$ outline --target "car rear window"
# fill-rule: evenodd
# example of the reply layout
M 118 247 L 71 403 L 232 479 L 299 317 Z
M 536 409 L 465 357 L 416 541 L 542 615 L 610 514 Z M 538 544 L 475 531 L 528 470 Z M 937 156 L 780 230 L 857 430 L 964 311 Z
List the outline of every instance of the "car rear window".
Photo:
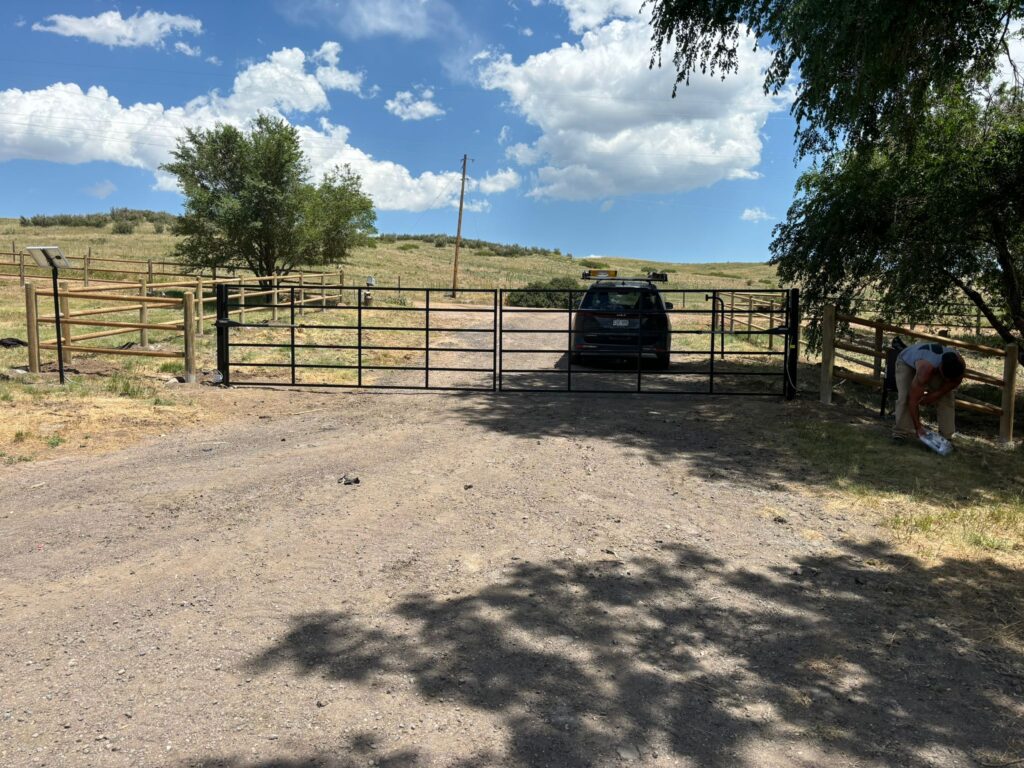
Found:
M 612 287 L 608 288 L 594 288 L 588 291 L 581 304 L 581 309 L 615 311 L 635 310 L 639 309 L 650 310 L 657 308 L 656 296 L 653 292 L 630 287 L 617 288 Z

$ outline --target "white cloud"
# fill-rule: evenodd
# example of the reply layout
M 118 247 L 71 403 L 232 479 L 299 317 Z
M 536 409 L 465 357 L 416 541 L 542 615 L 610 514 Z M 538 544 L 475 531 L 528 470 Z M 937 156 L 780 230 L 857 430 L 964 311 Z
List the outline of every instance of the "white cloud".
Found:
M 364 73 L 338 69 L 342 48 L 339 43 L 332 41 L 327 41 L 311 56 L 312 60 L 321 64 L 316 70 L 315 77 L 326 90 L 340 90 L 358 94 L 362 93 L 364 77 Z
M 433 102 L 434 94 L 430 88 L 418 88 L 418 96 L 410 91 L 400 91 L 396 93 L 394 98 L 386 101 L 385 106 L 387 111 L 405 121 L 414 121 L 445 115 L 445 110 Z
M 68 37 L 80 37 L 92 42 L 114 47 L 162 47 L 165 38 L 173 34 L 188 33 L 197 35 L 202 33 L 202 21 L 188 16 L 149 11 L 124 18 L 119 11 L 108 11 L 91 17 L 78 17 L 61 14 L 51 15 L 45 19 L 48 24 L 36 23 L 31 26 L 34 31 L 49 32 Z
M 224 96 L 213 90 L 177 107 L 158 103 L 123 104 L 100 85 L 84 90 L 76 83 L 55 83 L 43 89 L 24 91 L 14 88 L 0 91 L 0 112 L 5 116 L 5 130 L 0 133 L 0 162 L 13 159 L 32 159 L 60 163 L 110 162 L 154 172 L 157 189 L 176 190 L 175 179 L 156 169 L 169 159 L 177 139 L 189 128 L 211 128 L 218 122 L 243 127 L 258 113 L 303 117 L 329 108 L 327 94 L 316 73 L 318 66 L 324 66 L 323 57 L 307 56 L 299 49 L 282 49 L 237 74 L 231 92 Z M 448 206 L 457 201 L 461 174 L 454 170 L 413 175 L 405 166 L 386 160 L 379 160 L 350 143 L 349 129 L 323 118 L 314 126 L 296 126 L 315 177 L 338 164 L 348 164 L 363 177 L 364 187 L 381 210 L 420 211 Z M 492 179 L 496 189 L 507 176 L 502 171 Z M 467 188 L 475 192 L 480 185 L 473 181 Z
M 201 49 L 197 46 L 191 46 L 183 41 L 177 41 L 174 46 L 174 49 L 180 53 L 190 57 L 197 57 L 201 55 Z
M 91 186 L 85 190 L 86 194 L 101 200 L 107 198 L 117 190 L 117 186 L 109 180 L 103 180 Z
M 507 143 L 509 139 L 510 133 L 510 127 L 507 125 L 503 125 L 499 133 L 498 137 L 498 141 L 499 145 L 503 145 Z
M 484 88 L 505 91 L 512 106 L 542 133 L 533 144 L 518 143 L 507 148 L 507 155 L 520 165 L 537 165 L 531 196 L 581 200 L 637 193 L 686 191 L 729 179 L 755 178 L 761 151 L 760 129 L 771 112 L 786 108 L 785 99 L 764 96 L 762 68 L 768 63 L 767 55 L 745 44 L 739 52 L 739 72 L 724 81 L 710 76 L 694 76 L 689 87 L 681 88 L 676 99 L 670 98 L 675 75 L 672 68 L 649 70 L 650 29 L 643 20 L 628 21 L 614 20 L 585 33 L 578 45 L 565 44 L 516 64 L 509 55 L 488 55 L 479 61 L 480 81 Z
M 577 34 L 599 26 L 609 19 L 616 18 L 637 18 L 643 0 L 549 0 L 554 4 L 562 6 L 568 13 L 571 30 Z
M 327 23 L 355 38 L 389 35 L 413 40 L 452 34 L 460 26 L 457 13 L 446 0 L 281 0 L 278 4 L 282 12 L 296 23 Z
M 215 56 L 210 56 L 205 59 L 206 62 L 211 64 L 215 66 L 219 66 L 223 63 L 221 59 L 214 55 Z
M 509 168 L 490 174 L 479 181 L 478 188 L 480 192 L 486 195 L 506 192 L 519 186 L 521 182 L 521 177 L 516 171 L 510 168 Z
M 614 207 L 615 201 L 611 199 L 605 201 L 600 205 L 600 210 L 602 213 L 606 213 L 610 211 Z
M 740 216 L 741 220 L 747 222 L 757 223 L 773 219 L 766 211 L 759 207 L 758 207 L 744 209 Z
M 520 34 L 528 38 L 534 36 L 534 31 L 529 27 L 525 27 L 519 30 Z

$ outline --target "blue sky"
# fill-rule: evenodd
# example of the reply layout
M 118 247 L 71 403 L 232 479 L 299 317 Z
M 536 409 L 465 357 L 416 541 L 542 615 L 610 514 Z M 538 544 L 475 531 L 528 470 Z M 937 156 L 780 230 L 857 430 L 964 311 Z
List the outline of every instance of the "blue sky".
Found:
M 724 80 L 698 77 L 671 100 L 673 71 L 649 71 L 649 32 L 636 0 L 254 0 L 250 2 L 165 2 L 129 7 L 93 0 L 54 2 L 7 1 L 0 12 L 5 41 L 0 91 L 0 216 L 96 211 L 118 206 L 178 211 L 182 201 L 171 179 L 157 171 L 186 125 L 243 124 L 259 111 L 277 113 L 299 127 L 315 174 L 341 162 L 352 165 L 377 203 L 381 232 L 455 232 L 460 157 L 472 158 L 464 236 L 560 248 L 579 256 L 597 254 L 683 261 L 764 260 L 773 225 L 785 215 L 798 171 L 793 164 L 793 125 L 785 98 L 767 98 L 760 89 L 766 53 L 742 50 L 739 73 Z

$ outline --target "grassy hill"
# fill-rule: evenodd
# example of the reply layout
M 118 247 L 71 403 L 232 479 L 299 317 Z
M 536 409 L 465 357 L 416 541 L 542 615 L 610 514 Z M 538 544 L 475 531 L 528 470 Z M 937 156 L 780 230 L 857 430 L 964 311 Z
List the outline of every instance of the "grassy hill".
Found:
M 460 253 L 459 286 L 466 288 L 518 287 L 532 281 L 559 276 L 577 276 L 585 266 L 616 268 L 623 274 L 634 275 L 653 270 L 668 271 L 671 288 L 707 288 L 776 287 L 775 270 L 766 264 L 738 263 L 683 264 L 623 258 L 580 259 L 549 251 L 526 251 L 514 256 L 502 255 L 486 244 L 474 243 L 478 247 L 464 247 Z M 132 235 L 113 234 L 110 224 L 103 227 L 22 227 L 17 219 L 0 219 L 0 250 L 6 251 L 12 242 L 19 248 L 29 244 L 56 244 L 71 256 L 82 256 L 90 247 L 94 257 L 169 260 L 177 238 L 165 231 L 158 233 L 150 222 L 139 223 Z M 399 278 L 405 287 L 445 287 L 451 284 L 454 247 L 447 243 L 438 248 L 431 235 L 418 239 L 376 242 L 371 246 L 356 250 L 344 266 L 347 284 L 360 284 L 367 275 L 374 275 L 381 286 L 397 285 Z

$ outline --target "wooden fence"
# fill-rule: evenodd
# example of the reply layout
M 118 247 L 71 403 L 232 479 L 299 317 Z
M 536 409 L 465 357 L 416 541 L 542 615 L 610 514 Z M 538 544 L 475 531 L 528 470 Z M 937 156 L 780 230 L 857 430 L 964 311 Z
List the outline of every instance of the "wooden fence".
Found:
M 61 282 L 58 292 L 59 314 L 53 315 L 53 293 L 51 288 L 40 289 L 30 279 L 25 286 L 25 298 L 29 371 L 39 373 L 41 350 L 57 350 L 57 338 L 42 340 L 43 329 L 55 328 L 60 317 L 60 334 L 65 363 L 69 363 L 74 353 L 177 359 L 183 360 L 186 381 L 194 381 L 196 372 L 196 337 L 205 335 L 208 322 L 217 318 L 207 307 L 217 302 L 212 290 L 218 284 L 260 284 L 261 289 L 247 291 L 241 286 L 236 295 L 238 306 L 229 313 L 243 323 L 251 313 L 269 312 L 272 320 L 278 320 L 279 295 L 285 291 L 294 294 L 299 313 L 305 314 L 306 309 L 321 309 L 340 301 L 343 284 L 343 271 L 332 273 L 301 273 L 280 275 L 210 279 L 199 278 L 150 284 L 144 277 L 135 282 L 121 281 L 101 286 L 72 287 L 69 282 Z M 149 342 L 150 331 L 180 332 L 183 342 L 180 350 L 151 349 Z M 138 343 L 114 348 L 84 344 L 94 340 L 138 334 Z M 172 314 L 171 320 L 155 322 L 150 313 Z M 49 314 L 41 314 L 40 297 L 48 297 Z M 81 309 L 83 299 L 91 305 Z M 170 291 L 181 295 L 169 296 Z
M 961 349 L 973 356 L 1002 359 L 1002 378 L 972 367 L 969 360 L 965 379 L 1001 390 L 1000 406 L 973 398 L 961 393 L 956 398 L 957 408 L 998 417 L 1000 421 L 1000 439 L 1008 443 L 1013 441 L 1018 362 L 1018 346 L 1012 343 L 1002 348 L 953 339 L 919 330 L 897 326 L 878 320 L 857 317 L 837 313 L 835 306 L 827 306 L 822 318 L 821 382 L 821 402 L 831 403 L 835 378 L 881 388 L 884 382 L 885 334 L 890 333 L 917 339 L 937 342 L 945 346 Z M 868 340 L 858 337 L 842 338 L 837 335 L 837 327 L 841 324 L 849 329 L 864 328 L 871 332 Z M 837 359 L 870 369 L 870 373 L 849 370 L 836 365 Z M 841 354 L 851 353 L 857 357 Z
M 762 337 L 753 335 L 755 331 L 764 333 L 786 323 L 785 298 L 780 295 L 752 293 L 740 291 L 731 291 L 719 293 L 725 303 L 726 318 L 724 322 L 728 329 L 728 333 L 741 336 L 745 334 L 748 340 Z M 774 349 L 775 334 L 767 334 L 768 350 Z

